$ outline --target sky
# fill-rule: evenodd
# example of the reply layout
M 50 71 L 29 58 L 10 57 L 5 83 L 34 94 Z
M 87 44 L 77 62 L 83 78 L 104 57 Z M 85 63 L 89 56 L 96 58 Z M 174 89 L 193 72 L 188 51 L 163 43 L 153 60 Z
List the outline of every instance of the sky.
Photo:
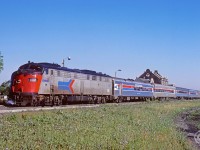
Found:
M 71 68 L 84 69 L 88 69 L 114 76 L 116 70 L 120 69 L 123 71 L 117 72 L 117 76 L 123 78 L 130 78 L 134 79 L 139 76 L 148 68 L 152 71 L 157 70 L 162 75 L 168 78 L 169 82 L 178 86 L 200 90 L 200 8 L 200 0 L 117 0 L 22 0 L 0 0 L 0 51 L 4 58 L 4 69 L 0 74 L 0 83 L 10 79 L 12 72 L 16 71 L 18 67 L 30 61 L 35 62 L 42 62 L 57 63 L 61 65 L 63 59 L 65 59 L 65 66 Z M 68 57 L 72 57 L 70 61 L 64 58 Z

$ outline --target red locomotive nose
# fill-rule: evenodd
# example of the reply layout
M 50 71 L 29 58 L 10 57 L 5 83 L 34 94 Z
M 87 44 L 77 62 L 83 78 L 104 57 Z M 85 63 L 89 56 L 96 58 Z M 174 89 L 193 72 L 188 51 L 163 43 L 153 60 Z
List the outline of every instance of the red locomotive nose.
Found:
M 38 93 L 42 77 L 42 75 L 41 74 L 27 73 L 19 73 L 21 74 L 16 74 L 13 79 L 12 88 L 12 92 L 15 93 L 31 94 L 35 94 Z
M 11 78 L 12 84 L 11 82 L 12 89 L 12 93 L 15 95 L 30 95 L 37 94 L 39 90 L 42 78 L 43 68 L 36 64 L 32 63 L 27 63 L 29 64 L 22 65 L 17 71 L 13 73 Z

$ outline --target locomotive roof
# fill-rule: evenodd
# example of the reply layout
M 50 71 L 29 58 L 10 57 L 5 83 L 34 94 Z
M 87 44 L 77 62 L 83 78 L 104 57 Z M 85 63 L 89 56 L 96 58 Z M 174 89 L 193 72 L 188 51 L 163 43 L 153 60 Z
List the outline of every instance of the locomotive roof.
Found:
M 78 73 L 82 73 L 86 74 L 95 75 L 107 77 L 112 77 L 106 74 L 103 74 L 103 73 L 90 70 L 85 70 L 87 69 L 82 70 L 78 69 L 72 69 L 65 67 L 61 67 L 59 64 L 49 63 L 44 62 L 40 63 L 34 63 L 33 62 L 29 63 L 25 64 L 25 65 L 29 64 L 38 65 L 44 68 L 53 69 L 61 70 L 66 71 L 74 72 Z M 23 64 L 22 66 L 24 66 Z

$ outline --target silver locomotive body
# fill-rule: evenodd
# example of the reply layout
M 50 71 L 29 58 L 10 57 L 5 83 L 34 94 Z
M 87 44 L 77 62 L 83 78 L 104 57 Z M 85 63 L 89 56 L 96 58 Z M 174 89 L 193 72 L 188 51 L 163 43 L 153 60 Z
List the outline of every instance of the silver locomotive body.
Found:
M 38 94 L 42 97 L 51 97 L 59 101 L 65 102 L 84 101 L 88 101 L 91 103 L 98 103 L 105 102 L 111 98 L 112 94 L 112 78 L 109 76 L 101 73 L 97 73 L 94 71 L 85 70 L 69 69 L 63 67 L 57 68 L 50 67 L 46 67 L 44 70 L 43 77 L 42 75 L 42 80 Z

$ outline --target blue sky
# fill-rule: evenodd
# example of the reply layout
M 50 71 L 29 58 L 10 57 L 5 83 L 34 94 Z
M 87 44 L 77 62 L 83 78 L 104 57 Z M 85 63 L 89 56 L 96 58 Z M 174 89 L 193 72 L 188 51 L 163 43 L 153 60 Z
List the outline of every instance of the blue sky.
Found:
M 0 74 L 0 83 L 6 80 L 10 79 L 11 73 L 16 70 L 19 66 L 29 61 L 38 62 L 52 62 L 61 64 L 63 58 L 70 56 L 72 59 L 66 62 L 66 66 L 72 68 L 85 69 L 89 69 L 108 74 L 113 76 L 116 70 L 121 69 L 121 72 L 117 72 L 117 76 L 125 78 L 135 78 L 141 74 L 148 68 L 153 71 L 158 70 L 161 75 L 167 76 L 170 82 L 180 86 L 196 89 L 200 89 L 200 29 L 200 0 L 194 0 L 119 0 L 38 0 L 0 0 L 0 50 L 4 58 L 4 69 Z

